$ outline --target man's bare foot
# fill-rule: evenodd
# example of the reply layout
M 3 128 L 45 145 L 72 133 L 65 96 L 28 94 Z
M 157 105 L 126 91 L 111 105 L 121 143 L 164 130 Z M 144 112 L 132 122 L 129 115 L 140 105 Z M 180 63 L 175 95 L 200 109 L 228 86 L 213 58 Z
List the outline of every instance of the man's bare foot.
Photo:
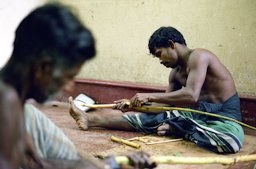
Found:
M 88 118 L 85 112 L 84 112 L 76 107 L 73 101 L 73 98 L 71 97 L 69 97 L 69 102 L 70 106 L 69 111 L 70 114 L 76 122 L 78 126 L 81 130 L 88 130 Z
M 165 135 L 170 135 L 174 134 L 175 130 L 172 128 L 174 127 L 172 127 L 168 124 L 165 123 L 163 124 L 157 128 L 157 134 L 162 136 Z

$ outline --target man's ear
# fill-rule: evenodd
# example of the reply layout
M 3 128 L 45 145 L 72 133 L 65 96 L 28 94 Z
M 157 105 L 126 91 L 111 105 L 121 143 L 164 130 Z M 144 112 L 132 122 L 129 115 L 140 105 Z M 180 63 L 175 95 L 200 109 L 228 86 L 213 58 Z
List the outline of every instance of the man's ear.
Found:
M 168 40 L 168 43 L 173 50 L 175 47 L 174 42 L 172 40 Z

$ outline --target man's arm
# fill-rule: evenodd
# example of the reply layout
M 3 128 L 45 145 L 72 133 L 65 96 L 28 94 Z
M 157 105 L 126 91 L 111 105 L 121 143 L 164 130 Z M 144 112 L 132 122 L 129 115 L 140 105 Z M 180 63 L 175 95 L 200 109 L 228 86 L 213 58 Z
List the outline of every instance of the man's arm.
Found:
M 15 92 L 2 86 L 0 90 L 0 145 L 0 168 L 6 168 L 4 169 L 14 168 L 18 168 L 20 162 L 24 156 L 24 137 L 25 131 L 24 122 L 22 119 L 22 110 L 23 110 L 18 100 L 18 98 Z
M 139 93 L 134 96 L 131 101 L 133 106 L 138 106 L 138 107 L 142 105 L 146 102 L 150 102 L 163 103 L 173 105 L 191 105 L 195 104 L 198 100 L 200 95 L 201 89 L 204 83 L 206 77 L 209 60 L 207 56 L 207 55 L 202 56 L 204 55 L 196 53 L 195 54 L 191 54 L 188 64 L 189 71 L 186 83 L 186 86 L 178 90 L 166 93 Z

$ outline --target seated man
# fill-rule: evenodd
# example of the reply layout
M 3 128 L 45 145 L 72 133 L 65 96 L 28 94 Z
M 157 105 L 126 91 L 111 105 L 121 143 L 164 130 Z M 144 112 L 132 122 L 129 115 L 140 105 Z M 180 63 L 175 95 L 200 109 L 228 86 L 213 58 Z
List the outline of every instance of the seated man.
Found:
M 56 4 L 48 4 L 34 10 L 23 19 L 16 30 L 13 52 L 9 60 L 0 73 L 0 140 L 0 168 L 7 169 L 27 168 L 32 169 L 65 169 L 70 168 L 83 169 L 88 168 L 93 169 L 118 167 L 113 159 L 110 163 L 103 161 L 88 159 L 87 160 L 79 158 L 74 146 L 52 122 L 34 108 L 29 105 L 25 105 L 26 99 L 33 98 L 41 104 L 56 92 L 60 90 L 69 90 L 75 76 L 81 68 L 84 62 L 95 56 L 95 42 L 92 34 L 67 7 Z M 148 154 L 139 152 L 131 156 L 132 160 L 132 164 L 135 168 L 154 167 L 148 158 Z
M 171 70 L 169 77 L 169 86 L 165 93 L 138 93 L 130 99 L 130 104 L 129 108 L 124 102 L 119 103 L 115 108 L 122 110 L 133 110 L 133 107 L 139 107 L 148 102 L 180 106 L 190 107 L 197 110 L 213 113 L 232 118 L 241 121 L 240 102 L 233 79 L 230 73 L 227 69 L 212 52 L 205 49 L 189 49 L 186 44 L 184 37 L 179 31 L 172 27 L 161 27 L 153 33 L 149 41 L 148 47 L 151 54 L 160 60 L 160 63 Z M 95 113 L 86 114 L 78 110 L 70 99 L 72 107 L 70 111 L 71 116 L 75 119 L 80 129 L 86 130 L 90 127 L 97 126 L 125 130 L 134 130 L 149 133 L 156 133 L 160 135 L 174 135 L 182 137 L 195 143 L 200 146 L 217 153 L 236 153 L 241 149 L 244 141 L 244 133 L 242 127 L 238 124 L 234 122 L 214 117 L 175 110 L 174 111 L 142 113 L 138 114 L 124 114 L 114 112 L 109 116 L 105 116 Z

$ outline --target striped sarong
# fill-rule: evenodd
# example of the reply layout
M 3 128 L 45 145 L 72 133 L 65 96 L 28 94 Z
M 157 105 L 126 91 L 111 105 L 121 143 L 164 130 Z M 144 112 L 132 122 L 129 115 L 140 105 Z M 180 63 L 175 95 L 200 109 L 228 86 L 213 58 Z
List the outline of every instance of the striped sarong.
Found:
M 138 131 L 146 133 L 156 133 L 158 127 L 166 123 L 175 129 L 176 132 L 172 134 L 175 136 L 181 137 L 193 142 L 199 146 L 207 149 L 214 152 L 219 153 L 235 153 L 239 151 L 242 147 L 244 140 L 244 133 L 242 127 L 238 124 L 234 122 L 213 117 L 202 115 L 195 114 L 190 112 L 186 112 L 174 110 L 175 111 L 167 111 L 156 115 L 154 114 L 146 114 L 146 113 L 123 115 L 123 116 L 129 123 L 132 126 Z M 237 94 L 229 99 L 223 104 L 217 104 L 217 106 L 211 103 L 209 104 L 205 103 L 199 104 L 200 106 L 196 109 L 200 110 L 205 111 L 201 106 L 205 107 L 213 113 L 224 115 L 228 112 L 228 116 L 237 120 L 242 117 L 238 114 L 240 114 L 240 104 Z M 227 111 L 228 109 L 227 104 L 228 106 L 232 105 L 230 109 L 231 111 Z M 234 110 L 238 110 L 239 112 L 232 112 Z M 226 109 L 226 112 L 221 111 Z
M 52 121 L 36 108 L 33 105 L 29 104 L 25 104 L 24 111 L 25 113 L 26 129 L 28 133 L 31 137 L 35 147 L 38 154 L 41 158 L 50 159 L 75 160 L 79 158 L 78 155 L 77 151 L 74 145 L 68 137 L 64 134 L 62 130 L 55 125 Z

